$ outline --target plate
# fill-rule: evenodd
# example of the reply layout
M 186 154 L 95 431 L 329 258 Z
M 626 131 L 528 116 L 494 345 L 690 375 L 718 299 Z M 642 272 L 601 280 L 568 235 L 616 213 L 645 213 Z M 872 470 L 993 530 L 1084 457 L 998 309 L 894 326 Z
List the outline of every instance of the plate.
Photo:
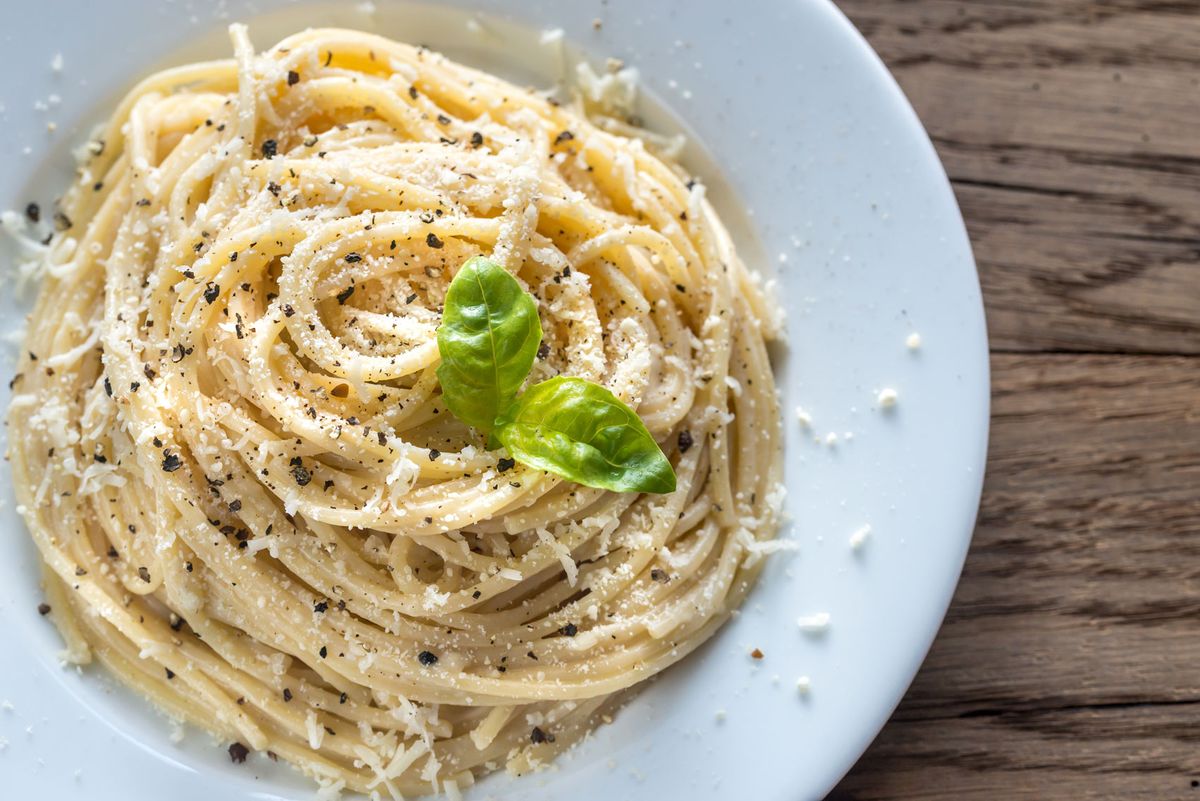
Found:
M 748 264 L 773 277 L 788 315 L 788 336 L 775 352 L 786 411 L 787 537 L 800 547 L 775 555 L 740 614 L 697 653 L 653 682 L 632 704 L 549 771 L 518 779 L 494 775 L 469 792 L 468 798 L 518 799 L 726 798 L 735 793 L 767 801 L 821 798 L 859 757 L 900 699 L 928 649 L 951 597 L 970 538 L 982 482 L 988 419 L 987 343 L 979 288 L 967 237 L 947 179 L 918 120 L 878 58 L 835 8 L 822 0 L 766 0 L 703 13 L 686 0 L 650 3 L 465 0 L 426 6 L 394 2 L 329 5 L 139 0 L 13 4 L 0 37 L 10 64 L 22 64 L 0 86 L 0 208 L 49 203 L 70 179 L 70 150 L 135 79 L 162 65 L 230 53 L 223 29 L 230 20 L 247 21 L 259 48 L 309 24 L 362 27 L 434 49 L 526 84 L 548 85 L 577 59 L 620 58 L 642 72 L 642 114 L 650 128 L 689 136 L 683 161 L 705 179 Z M 94 670 L 62 669 L 55 628 L 38 616 L 38 560 L 15 513 L 8 478 L 3 479 L 0 515 L 0 776 L 13 796 L 107 801 L 311 798 L 314 788 L 299 776 L 258 756 L 238 766 L 204 733 L 189 730 L 174 744 L 171 722 Z M 29 301 L 8 296 L 0 304 L 0 331 L 17 327 Z M 803 631 L 797 619 L 829 614 L 825 632 Z M 896 406 L 881 409 L 879 392 L 895 389 Z M 849 541 L 868 524 L 871 532 L 856 550 Z M 0 270 L 12 270 L 12 250 L 0 254 Z M 560 44 L 538 31 L 562 28 Z M 812 420 L 803 426 L 794 411 L 799 405 Z

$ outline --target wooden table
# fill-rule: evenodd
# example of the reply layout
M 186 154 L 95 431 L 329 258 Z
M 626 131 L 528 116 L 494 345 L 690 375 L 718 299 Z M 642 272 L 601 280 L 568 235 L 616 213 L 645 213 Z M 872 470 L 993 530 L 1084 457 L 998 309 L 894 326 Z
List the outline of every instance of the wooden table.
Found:
M 944 627 L 912 688 L 876 742 L 830 798 L 842 801 L 880 799 L 1194 799 L 1200 801 L 1200 0 L 838 0 L 894 72 L 929 131 L 953 182 L 978 259 L 992 346 L 993 394 L 992 439 L 980 518 L 962 580 Z

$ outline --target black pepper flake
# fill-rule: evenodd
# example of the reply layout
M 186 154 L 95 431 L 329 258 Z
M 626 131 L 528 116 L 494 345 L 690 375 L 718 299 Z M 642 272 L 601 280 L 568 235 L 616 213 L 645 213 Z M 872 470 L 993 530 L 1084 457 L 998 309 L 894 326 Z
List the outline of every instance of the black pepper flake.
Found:
M 238 741 L 228 747 L 228 752 L 232 762 L 239 764 L 244 763 L 249 753 L 249 749 Z
M 327 52 L 327 57 L 323 65 L 327 67 L 332 63 L 333 54 L 331 50 Z
M 291 468 L 291 473 L 296 483 L 302 487 L 308 485 L 311 481 L 311 474 L 303 465 L 296 465 Z
M 537 358 L 543 361 L 550 355 L 551 349 L 547 342 L 541 342 L 538 348 Z
M 103 187 L 103 181 L 98 181 L 93 184 L 93 191 L 100 191 Z
M 177 344 L 172 348 L 171 359 L 172 363 L 179 363 L 187 355 L 187 351 L 182 344 Z
M 269 181 L 267 187 L 268 191 L 274 196 L 278 197 L 281 191 L 282 187 L 277 183 L 273 181 Z
M 438 459 L 441 454 L 440 450 L 434 449 L 429 449 L 429 460 L 434 461 Z
M 299 82 L 300 78 L 299 73 L 293 70 L 289 70 L 287 74 L 287 82 L 288 86 L 294 85 Z
M 166 472 L 173 472 L 182 467 L 182 461 L 178 455 L 164 450 L 164 457 L 161 464 L 162 470 Z
M 236 513 L 240 511 L 242 507 L 242 501 L 239 499 L 235 499 L 228 504 L 228 507 L 231 512 Z
M 387 446 L 387 436 L 381 431 L 377 433 L 377 439 L 378 443 L 382 446 Z
M 26 217 L 32 222 L 37 224 L 40 220 L 40 208 L 38 204 L 31 202 L 26 207 L 25 211 Z
M 423 650 L 418 655 L 418 660 L 420 664 L 427 667 L 436 664 L 438 661 L 438 657 L 433 653 L 427 650 Z
M 289 688 L 284 688 L 282 695 L 285 702 L 291 702 L 293 695 Z
M 680 453 L 684 453 L 691 448 L 694 443 L 693 436 L 689 430 L 682 430 L 678 436 L 678 446 Z
M 351 296 L 355 290 L 354 284 L 350 286 L 338 293 L 336 297 L 339 305 L 343 305 Z
M 417 99 L 418 95 L 418 91 L 414 85 L 410 85 L 408 92 L 411 99 Z
M 140 387 L 140 382 L 134 381 L 130 383 L 130 392 L 137 392 Z
M 545 732 L 539 727 L 535 726 L 531 732 L 530 739 L 533 744 L 541 744 L 547 742 L 553 742 L 553 737 Z
M 350 263 L 355 263 L 360 262 L 362 258 L 360 254 L 352 251 L 347 253 L 344 257 L 345 262 Z
M 437 237 L 437 235 L 432 232 L 427 234 L 426 243 L 430 248 L 439 249 L 443 247 L 443 241 Z
M 87 570 L 85 568 L 77 566 L 74 572 L 76 576 L 83 576 L 87 574 Z
M 166 679 L 170 680 L 175 677 L 175 673 L 169 668 L 165 668 Z
M 135 205 L 139 207 L 148 207 L 151 203 L 150 198 L 142 198 L 136 201 Z
M 211 304 L 220 296 L 220 285 L 209 281 L 204 291 L 203 296 L 207 303 Z
M 232 262 L 236 262 L 238 259 L 238 255 L 239 255 L 237 251 L 235 251 L 230 254 L 229 261 Z
M 319 613 L 325 613 L 328 609 L 328 602 L 323 600 L 319 602 L 314 605 L 314 612 Z
M 185 563 L 185 568 L 186 572 L 190 573 L 193 572 L 193 564 L 189 561 Z
M 156 372 L 148 365 L 144 365 L 143 372 L 147 379 L 152 380 L 156 377 Z
M 303 141 L 304 146 L 310 148 L 315 146 L 318 141 L 318 137 L 314 135 Z
M 661 583 L 666 583 L 670 581 L 669 575 L 664 570 L 657 568 L 653 568 L 650 573 L 650 576 L 653 581 Z
M 472 598 L 478 600 L 481 596 L 481 591 L 477 590 L 475 590 L 472 594 Z
M 56 212 L 54 216 L 54 221 L 56 229 L 60 231 L 66 230 L 72 227 L 73 223 L 69 217 L 61 212 Z
M 113 392 L 112 387 L 109 379 L 106 375 L 103 381 L 103 385 L 107 396 L 112 398 Z
M 676 284 L 675 285 L 675 289 L 680 292 L 686 292 L 686 287 L 683 285 L 678 283 Z
M 44 616 L 50 613 L 52 609 L 50 605 L 44 602 L 38 604 L 37 609 L 39 615 Z
M 415 292 L 406 297 L 406 304 L 410 304 L 417 300 L 418 296 Z
M 573 133 L 568 130 L 564 130 L 557 135 L 553 143 L 557 145 L 567 141 L 573 140 L 575 138 Z
M 444 114 L 439 113 L 436 118 L 438 123 L 442 125 L 448 125 L 451 121 L 449 117 Z
M 293 316 L 295 312 L 294 308 L 289 304 L 283 306 L 283 312 L 285 316 L 289 318 Z
M 429 516 L 425 516 L 427 517 L 424 517 L 424 523 L 427 525 L 432 524 L 433 520 L 433 518 Z
M 470 144 L 474 147 L 478 147 L 482 146 L 484 142 L 484 138 L 481 132 L 475 131 L 477 132 L 473 132 L 470 138 Z
M 568 623 L 559 630 L 563 635 L 570 637 L 575 637 L 578 632 L 578 628 L 576 624 L 572 623 Z
M 262 155 L 267 159 L 272 159 L 277 153 L 277 142 L 273 139 L 268 139 L 263 141 L 261 148 Z
M 185 622 L 185 620 L 177 615 L 173 614 L 171 616 L 169 625 L 172 630 L 176 632 L 180 631 Z
M 151 578 L 150 572 L 147 567 L 143 566 L 139 566 L 137 572 L 140 579 L 145 582 L 150 584 Z
M 342 691 L 339 696 L 339 704 L 345 704 L 348 699 L 347 693 Z
M 322 646 L 318 652 L 319 656 L 323 659 L 327 657 L 328 650 L 326 646 Z
M 497 467 L 499 472 L 503 473 L 512 468 L 515 467 L 515 459 L 508 457 L 503 457 L 498 460 Z

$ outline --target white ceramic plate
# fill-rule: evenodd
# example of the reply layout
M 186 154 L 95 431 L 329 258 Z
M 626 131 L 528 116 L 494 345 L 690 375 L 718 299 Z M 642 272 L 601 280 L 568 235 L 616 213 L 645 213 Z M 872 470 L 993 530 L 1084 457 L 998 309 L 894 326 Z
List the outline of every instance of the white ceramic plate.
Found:
M 980 295 L 967 238 L 947 180 L 916 117 L 878 59 L 835 8 L 822 0 L 761 0 L 721 12 L 687 1 L 458 0 L 435 7 L 398 2 L 331 7 L 262 0 L 254 3 L 138 0 L 28 2 L 7 3 L 2 44 L 9 68 L 0 84 L 0 208 L 50 201 L 70 177 L 69 149 L 136 78 L 162 64 L 228 54 L 223 28 L 230 19 L 246 20 L 260 48 L 305 25 L 352 25 L 440 49 L 457 60 L 545 86 L 562 70 L 560 53 L 511 27 L 564 29 L 569 59 L 619 57 L 642 70 L 646 121 L 659 130 L 685 129 L 691 141 L 684 160 L 707 181 L 749 264 L 778 277 L 790 333 L 777 359 L 785 402 L 790 523 L 781 534 L 799 540 L 799 552 L 775 556 L 740 616 L 685 663 L 667 672 L 616 719 L 548 772 L 520 779 L 493 777 L 471 791 L 471 797 L 575 799 L 746 797 L 770 801 L 820 798 L 868 746 L 915 674 L 947 607 L 969 542 L 982 480 L 988 421 L 987 347 Z M 6 797 L 113 801 L 309 798 L 313 788 L 295 774 L 257 757 L 237 766 L 202 732 L 171 744 L 168 721 L 96 671 L 63 670 L 57 662 L 58 634 L 39 614 L 38 564 L 4 481 L 0 524 L 0 674 L 0 776 Z M 802 633 L 796 618 L 826 611 L 833 624 L 822 636 Z M 0 301 L 0 330 L 18 325 L 24 304 L 7 297 Z M 900 402 L 890 413 L 877 409 L 876 391 L 896 388 Z M 851 533 L 868 523 L 873 530 L 860 551 L 849 547 Z M 793 410 L 800 404 L 812 415 L 812 429 L 800 427 Z M 914 331 L 924 343 L 913 353 L 904 341 Z M 801 675 L 812 682 L 807 696 L 796 690 Z M 3 251 L 0 270 L 11 270 L 11 251 Z M 56 52 L 63 55 L 63 71 L 50 68 Z

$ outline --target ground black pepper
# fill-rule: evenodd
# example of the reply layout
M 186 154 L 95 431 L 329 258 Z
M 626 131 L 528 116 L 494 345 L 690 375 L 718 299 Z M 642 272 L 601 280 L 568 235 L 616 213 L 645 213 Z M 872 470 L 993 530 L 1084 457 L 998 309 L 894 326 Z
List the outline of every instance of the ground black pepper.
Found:
M 427 233 L 426 244 L 430 247 L 436 249 L 442 248 L 444 243 L 433 232 Z
M 310 483 L 312 477 L 310 472 L 302 465 L 296 465 L 291 468 L 291 473 L 296 483 L 302 487 Z
M 432 666 L 438 662 L 438 656 L 427 650 L 423 650 L 418 655 L 418 660 L 422 666 Z
M 691 448 L 694 443 L 693 437 L 689 430 L 682 430 L 678 436 L 678 446 L 680 453 L 684 453 Z
M 229 746 L 228 751 L 232 762 L 239 764 L 244 763 L 249 753 L 249 749 L 238 741 Z
M 161 464 L 162 470 L 166 472 L 173 472 L 177 470 L 182 466 L 182 462 L 179 456 L 169 451 L 164 450 L 164 457 Z

